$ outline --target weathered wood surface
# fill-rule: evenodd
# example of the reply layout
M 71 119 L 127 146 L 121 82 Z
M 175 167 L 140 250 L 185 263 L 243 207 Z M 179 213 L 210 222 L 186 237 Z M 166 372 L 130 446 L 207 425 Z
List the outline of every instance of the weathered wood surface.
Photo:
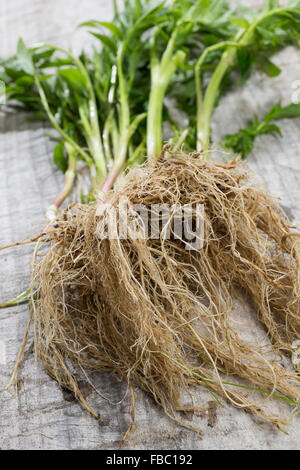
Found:
M 101 414 L 99 423 L 90 417 L 46 375 L 40 365 L 35 363 L 30 339 L 20 374 L 18 390 L 12 395 L 6 392 L 0 392 L 0 449 L 114 449 L 119 447 L 121 439 L 129 424 L 129 395 L 124 384 L 110 373 L 100 374 L 92 378 L 99 395 L 86 382 L 84 388 L 90 402 Z M 44 135 L 46 129 L 39 124 L 22 124 L 24 116 L 12 114 L 8 116 L 0 115 L 0 245 L 35 235 L 42 224 L 45 209 L 49 201 L 58 191 L 62 178 L 52 164 L 52 145 Z M 226 404 L 217 410 L 217 421 L 213 427 L 208 426 L 208 418 L 194 417 L 194 422 L 202 428 L 204 434 L 201 441 L 193 432 L 180 428 L 170 420 L 141 393 L 136 391 L 136 413 L 137 429 L 131 436 L 125 448 L 188 449 L 300 449 L 300 417 L 296 418 L 287 435 Z M 75 26 L 81 21 L 93 18 L 110 18 L 112 7 L 111 0 L 32 0 L 28 3 L 21 0 L 0 0 L 0 55 L 14 54 L 18 37 L 22 36 L 28 45 L 45 41 L 67 46 L 72 44 L 77 51 L 89 41 L 86 33 L 75 31 Z M 300 78 L 300 52 L 290 48 L 276 56 L 276 62 L 283 66 L 283 73 L 273 81 L 256 72 L 246 86 L 225 97 L 216 113 L 213 126 L 216 140 L 226 132 L 236 131 L 255 112 L 260 115 L 272 104 L 282 99 L 285 104 L 291 101 L 292 82 Z M 296 222 L 300 224 L 300 120 L 282 122 L 283 138 L 268 136 L 259 138 L 248 164 L 258 171 L 272 192 L 282 198 L 282 202 Z M 27 306 L 0 310 L 0 388 L 4 387 L 10 376 L 28 317 Z M 0 302 L 10 298 L 28 287 L 32 247 L 28 246 L 0 253 Z M 207 403 L 210 398 L 204 390 L 197 394 L 198 403 Z M 238 314 L 244 321 L 252 315 L 244 315 L 246 307 L 237 306 Z M 275 402 L 272 410 L 286 412 L 286 408 Z M 245 330 L 255 328 L 250 321 L 244 326 Z M 248 0 L 247 5 L 254 6 L 259 3 Z

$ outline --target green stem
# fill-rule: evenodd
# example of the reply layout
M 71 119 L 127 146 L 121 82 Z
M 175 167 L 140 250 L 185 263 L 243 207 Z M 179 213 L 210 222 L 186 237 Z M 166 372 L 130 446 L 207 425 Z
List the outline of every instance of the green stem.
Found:
M 86 115 L 86 112 L 83 106 L 79 106 L 79 113 L 82 125 L 84 130 L 87 143 L 91 155 L 95 155 L 95 148 L 94 146 L 95 140 L 93 137 L 93 132 L 91 128 L 90 123 Z M 92 183 L 92 188 L 99 188 L 103 181 L 102 170 L 97 167 L 96 162 L 94 158 L 93 160 L 95 163 L 90 166 L 90 172 Z
M 208 149 L 210 140 L 210 134 L 211 130 L 210 127 L 212 114 L 219 91 L 221 83 L 227 71 L 234 61 L 236 56 L 236 48 L 243 45 L 234 43 L 234 46 L 229 46 L 227 50 L 223 53 L 222 58 L 217 67 L 209 83 L 204 99 L 202 97 L 202 91 L 201 74 L 200 72 L 201 66 L 206 56 L 206 52 L 205 50 L 196 66 L 196 82 L 197 104 L 197 150 L 199 151 Z M 222 45 L 218 44 L 219 47 L 224 47 L 225 43 L 222 43 Z M 212 46 L 209 50 L 214 50 Z
M 237 50 L 237 42 L 239 47 L 243 47 L 247 46 L 254 36 L 255 30 L 260 23 L 269 17 L 284 14 L 289 10 L 287 9 L 281 8 L 275 10 L 263 13 L 256 19 L 246 31 L 242 30 L 238 33 L 234 39 L 234 45 L 229 45 L 223 54 L 221 59 L 210 81 L 205 94 L 204 101 L 202 101 L 201 78 L 199 79 L 199 73 L 196 73 L 196 83 L 198 104 L 197 127 L 197 150 L 208 150 L 210 139 L 210 127 L 212 114 L 214 109 L 217 97 L 219 93 L 221 83 L 227 71 L 233 64 L 236 58 Z
M 151 89 L 149 99 L 147 126 L 147 149 L 148 157 L 153 157 L 158 158 L 161 152 L 162 144 L 162 125 L 163 103 L 167 88 L 172 77 L 177 67 L 177 58 L 180 51 L 174 55 L 175 44 L 181 24 L 179 23 L 172 34 L 167 47 L 160 62 L 158 58 L 156 48 L 156 35 L 158 30 L 154 31 L 152 38 L 151 52 Z
M 207 128 L 205 125 L 207 118 L 206 113 L 212 108 L 206 104 L 206 108 L 204 107 L 202 89 L 202 67 L 204 62 L 206 58 L 209 53 L 217 50 L 227 46 L 238 47 L 242 46 L 240 44 L 232 41 L 225 41 L 206 48 L 200 57 L 196 65 L 195 70 L 196 93 L 197 99 L 197 151 L 206 150 L 208 144 L 207 139 L 209 140 L 209 134 L 207 137 Z M 215 85 L 217 86 L 218 82 L 215 78 Z M 209 95 L 213 97 L 212 93 Z M 210 119 L 209 122 L 210 125 Z M 210 132 L 210 126 L 209 129 Z
M 139 162 L 142 158 L 146 156 L 146 150 L 145 148 L 146 140 L 147 139 L 143 138 L 139 145 L 134 149 L 133 149 L 131 153 L 128 161 L 127 164 L 128 167 L 132 166 Z
M 113 113 L 113 111 L 111 111 L 108 116 L 105 122 L 103 130 L 103 142 L 106 158 L 107 163 L 112 162 L 113 158 L 111 147 L 110 136 L 112 136 L 112 122 L 114 118 Z
M 119 47 L 117 59 L 117 64 L 119 83 L 120 118 L 119 119 L 119 142 L 115 156 L 114 163 L 101 188 L 102 192 L 105 193 L 111 190 L 115 181 L 124 168 L 128 154 L 128 147 L 131 138 L 141 121 L 146 118 L 146 113 L 142 113 L 135 118 L 130 125 L 130 112 L 129 101 L 128 99 L 130 86 L 126 81 L 123 70 L 123 56 L 127 46 L 127 42 L 123 42 Z
M 171 36 L 166 49 L 162 57 L 161 62 L 161 66 L 162 70 L 168 69 L 171 61 L 172 61 L 174 51 L 178 34 L 182 23 L 179 21 Z
M 157 158 L 160 154 L 162 146 L 162 124 L 163 102 L 165 94 L 165 84 L 153 84 L 150 94 L 149 101 L 149 105 L 147 123 L 147 151 L 148 157 L 153 157 Z
M 112 139 L 113 155 L 115 159 L 118 151 L 119 141 L 119 135 L 118 126 L 115 118 L 114 118 L 111 123 L 111 137 Z
M 118 9 L 117 0 L 113 0 L 114 14 L 115 17 L 117 17 L 119 13 Z
M 189 128 L 185 128 L 187 129 L 184 129 L 174 146 L 172 150 L 174 151 L 172 152 L 177 152 L 181 147 L 184 143 L 187 137 L 189 132 Z
M 101 184 L 107 174 L 107 170 L 104 152 L 99 124 L 99 120 L 98 113 L 96 97 L 94 91 L 93 85 L 90 78 L 89 74 L 86 69 L 82 62 L 75 56 L 71 52 L 59 47 L 48 44 L 47 46 L 51 47 L 56 50 L 61 52 L 68 56 L 77 66 L 84 76 L 86 80 L 87 88 L 90 97 L 88 102 L 89 108 L 90 130 L 89 134 L 88 139 L 89 140 L 93 158 L 96 166 L 97 172 L 97 180 L 99 185 Z
M 300 403 L 295 401 L 288 397 L 275 394 L 266 390 L 255 387 L 247 386 L 230 382 L 224 381 L 220 381 L 208 378 L 202 376 L 198 373 L 181 363 L 176 360 L 165 353 L 161 351 L 151 351 L 149 352 L 161 354 L 171 360 L 177 365 L 181 368 L 185 370 L 198 378 L 205 383 L 210 383 L 227 385 L 247 390 L 256 391 L 275 398 L 300 407 Z
M 65 142 L 65 147 L 69 157 L 69 161 L 68 168 L 65 174 L 65 178 L 63 187 L 59 193 L 51 204 L 48 208 L 46 214 L 49 221 L 52 221 L 56 219 L 58 214 L 58 210 L 62 204 L 71 192 L 73 188 L 76 175 L 76 152 L 73 147 L 66 143 Z
M 106 178 L 101 188 L 102 192 L 105 193 L 111 190 L 115 181 L 120 174 L 124 169 L 128 152 L 128 148 L 130 140 L 142 120 L 146 118 L 147 114 L 143 113 L 138 115 L 127 129 L 125 136 L 121 134 L 121 140 L 120 145 L 118 149 L 118 156 L 115 160 L 112 168 Z
M 117 60 L 117 64 L 119 83 L 119 89 L 120 111 L 120 118 L 119 122 L 120 136 L 121 141 L 120 145 L 121 149 L 124 144 L 124 139 L 128 131 L 130 120 L 130 113 L 128 97 L 128 93 L 127 84 L 124 76 L 123 67 L 123 57 L 126 45 L 126 43 L 122 43 L 118 51 Z
M 90 168 L 93 162 L 93 161 L 89 155 L 67 134 L 65 132 L 58 124 L 55 118 L 50 109 L 45 93 L 37 75 L 34 75 L 36 85 L 38 89 L 41 100 L 42 103 L 48 117 L 48 118 L 52 125 L 67 143 L 74 148 L 81 157 L 85 160 Z
M 31 289 L 28 289 L 28 290 L 19 295 L 18 297 L 12 300 L 5 303 L 0 303 L 0 308 L 7 308 L 12 306 L 24 304 L 28 302 L 27 296 L 28 297 L 31 291 Z

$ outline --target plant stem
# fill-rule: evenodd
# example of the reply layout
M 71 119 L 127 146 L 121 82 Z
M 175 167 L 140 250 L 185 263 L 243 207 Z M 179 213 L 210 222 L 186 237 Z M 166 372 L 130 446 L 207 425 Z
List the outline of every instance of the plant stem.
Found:
M 65 147 L 68 153 L 69 157 L 69 163 L 68 168 L 65 174 L 65 179 L 64 184 L 61 190 L 54 200 L 48 208 L 46 214 L 48 220 L 51 221 L 55 220 L 57 218 L 58 210 L 59 208 L 72 191 L 74 184 L 76 173 L 76 152 L 73 147 L 66 143 L 65 142 Z
M 132 166 L 141 159 L 146 156 L 146 150 L 145 148 L 146 140 L 147 139 L 143 138 L 139 145 L 134 149 L 130 155 L 128 162 L 127 161 L 128 166 Z
M 210 383 L 227 385 L 243 389 L 252 391 L 256 391 L 275 398 L 286 402 L 295 406 L 300 407 L 300 403 L 286 396 L 282 395 L 278 395 L 271 392 L 270 391 L 255 387 L 247 386 L 230 382 L 224 381 L 220 381 L 204 377 L 195 371 L 196 370 L 191 369 L 165 353 L 161 351 L 151 351 L 149 352 L 161 354 L 171 360 L 177 365 L 188 372 L 197 377 L 205 383 Z
M 123 58 L 126 45 L 126 42 L 121 44 L 118 51 L 117 60 L 117 67 L 119 82 L 119 89 L 120 111 L 119 125 L 120 135 L 120 140 L 121 138 L 120 147 L 122 148 L 124 141 L 126 135 L 128 131 L 130 120 L 130 113 L 128 97 L 129 90 L 128 89 L 123 70 Z
M 34 75 L 36 85 L 38 89 L 42 104 L 45 110 L 49 120 L 53 126 L 57 131 L 69 145 L 73 147 L 81 157 L 85 160 L 90 168 L 93 162 L 93 161 L 89 155 L 67 134 L 65 132 L 58 124 L 55 118 L 50 109 L 45 93 L 37 75 Z
M 246 31 L 242 30 L 239 31 L 234 39 L 234 45 L 229 45 L 223 54 L 221 59 L 210 81 L 205 94 L 204 101 L 202 101 L 201 80 L 199 82 L 199 73 L 196 73 L 196 81 L 198 105 L 197 124 L 197 151 L 208 150 L 210 138 L 210 127 L 211 119 L 217 97 L 219 93 L 221 83 L 226 73 L 233 64 L 236 58 L 237 51 L 237 47 L 243 47 L 247 46 L 254 36 L 255 30 L 260 23 L 269 17 L 284 14 L 289 10 L 282 8 L 277 9 L 262 13 L 250 26 Z
M 164 84 L 155 84 L 154 81 L 152 86 L 149 100 L 149 105 L 147 123 L 147 149 L 148 157 L 153 157 L 157 158 L 160 154 L 162 145 L 162 121 L 163 105 L 163 101 L 165 94 L 165 88 Z
M 112 187 L 117 178 L 124 168 L 128 152 L 129 143 L 131 138 L 141 121 L 146 117 L 146 113 L 143 113 L 135 117 L 131 125 L 130 122 L 129 91 L 130 87 L 125 78 L 123 70 L 123 56 L 127 46 L 127 42 L 123 42 L 120 46 L 118 51 L 117 64 L 119 83 L 120 118 L 119 119 L 119 142 L 115 156 L 114 163 L 101 188 L 101 191 L 105 193 L 111 190 Z
M 210 120 L 207 115 L 211 109 L 211 101 L 208 106 L 207 102 L 205 102 L 205 107 L 203 102 L 201 69 L 206 57 L 209 53 L 227 46 L 237 47 L 241 47 L 241 44 L 231 41 L 225 41 L 206 48 L 200 57 L 196 65 L 195 70 L 196 93 L 197 99 L 197 151 L 206 150 L 209 142 L 210 125 Z M 215 82 L 215 87 L 219 85 L 218 80 L 214 76 Z M 214 96 L 211 90 L 209 96 L 213 97 Z M 208 121 L 209 127 L 205 126 Z M 223 68 L 222 71 L 223 74 Z
M 119 83 L 119 98 L 120 106 L 119 129 L 119 141 L 117 149 L 117 155 L 115 155 L 115 160 L 113 165 L 104 182 L 101 187 L 101 191 L 105 193 L 111 189 L 116 179 L 123 169 L 124 168 L 127 155 L 128 147 L 130 136 L 129 137 L 130 117 L 130 111 L 128 97 L 128 92 L 129 92 L 123 70 L 123 57 L 127 43 L 124 42 L 120 44 L 117 55 L 117 68 Z
M 69 51 L 59 47 L 51 45 L 47 45 L 50 47 L 67 55 L 77 66 L 84 76 L 86 80 L 87 88 L 90 96 L 88 104 L 89 108 L 90 130 L 88 137 L 90 148 L 96 168 L 97 172 L 97 184 L 100 186 L 104 179 L 107 173 L 107 169 L 99 124 L 97 104 L 93 86 L 89 74 L 84 65 L 80 60 Z
M 181 134 L 173 148 L 173 152 L 177 152 L 184 143 L 189 132 L 189 128 L 187 128 L 183 130 L 182 134 Z
M 234 46 L 229 46 L 227 50 L 223 53 L 222 58 L 217 67 L 209 83 L 204 99 L 202 97 L 202 89 L 200 69 L 207 53 L 218 48 L 219 47 L 213 48 L 213 46 L 203 53 L 196 67 L 196 82 L 197 104 L 197 151 L 204 151 L 208 149 L 210 141 L 210 126 L 212 114 L 219 91 L 221 82 L 225 74 L 234 61 L 236 56 L 236 46 L 242 47 L 242 44 L 236 44 L 235 42 Z M 226 43 L 222 43 L 215 46 L 224 47 Z
M 124 162 L 122 159 L 118 159 L 120 160 L 117 160 L 107 176 L 101 188 L 101 192 L 105 193 L 109 192 L 112 188 L 116 180 L 124 168 Z
M 113 0 L 114 13 L 115 17 L 117 17 L 119 13 L 118 10 L 117 0 Z
M 14 299 L 10 301 L 4 303 L 0 303 L 0 308 L 7 308 L 12 306 L 24 304 L 28 302 L 28 301 L 27 297 L 29 296 L 31 289 L 28 289 L 28 290 L 24 292 Z
M 112 133 L 114 116 L 113 115 L 113 109 L 109 114 L 105 122 L 103 130 L 103 142 L 105 153 L 107 163 L 111 162 L 113 159 L 113 153 L 111 149 L 111 145 L 110 138 L 111 137 L 113 141 Z
M 105 180 L 100 190 L 105 193 L 111 190 L 115 181 L 122 171 L 124 169 L 128 152 L 128 148 L 130 140 L 132 136 L 135 132 L 141 121 L 146 118 L 147 113 L 142 113 L 135 118 L 133 122 L 129 125 L 125 133 L 120 135 L 121 139 L 120 144 L 118 148 L 118 155 L 114 162 L 113 166 Z
M 156 48 L 156 35 L 158 30 L 154 31 L 152 38 L 151 53 L 151 88 L 149 100 L 147 124 L 147 149 L 148 157 L 158 158 L 161 152 L 162 144 L 162 125 L 163 103 L 167 88 L 177 66 L 177 54 L 174 55 L 174 50 L 176 41 L 181 23 L 179 23 L 173 32 L 166 49 L 160 62 L 158 58 Z

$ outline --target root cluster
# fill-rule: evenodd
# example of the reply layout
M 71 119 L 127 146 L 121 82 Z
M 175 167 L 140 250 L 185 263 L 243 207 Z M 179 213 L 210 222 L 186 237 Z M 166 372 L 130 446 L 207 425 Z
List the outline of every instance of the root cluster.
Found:
M 78 367 L 87 370 L 116 370 L 131 386 L 137 386 L 150 394 L 168 415 L 180 422 L 181 394 L 199 384 L 237 405 L 282 428 L 286 420 L 266 411 L 263 399 L 250 399 L 248 391 L 228 384 L 228 377 L 235 377 L 235 383 L 264 390 L 263 398 L 269 392 L 300 402 L 300 378 L 296 370 L 284 368 L 280 363 L 281 355 L 291 356 L 293 343 L 300 338 L 300 234 L 293 229 L 275 200 L 258 186 L 244 164 L 220 165 L 206 162 L 192 155 L 175 154 L 130 172 L 110 197 L 109 204 L 116 208 L 121 198 L 126 197 L 131 204 L 142 204 L 149 208 L 154 204 L 184 205 L 200 203 L 204 205 L 205 234 L 203 247 L 197 250 L 187 250 L 183 239 L 165 238 L 162 229 L 157 239 L 135 237 L 107 239 L 99 238 L 99 228 L 105 219 L 102 203 L 86 206 L 78 205 L 66 212 L 57 229 L 48 233 L 49 249 L 41 258 L 36 256 L 32 283 L 36 293 L 32 303 L 37 353 L 48 373 L 63 387 L 72 390 L 85 408 L 94 413 L 82 395 L 72 371 Z M 242 337 L 232 321 L 233 296 L 247 296 L 265 330 L 268 340 L 263 344 L 255 344 Z

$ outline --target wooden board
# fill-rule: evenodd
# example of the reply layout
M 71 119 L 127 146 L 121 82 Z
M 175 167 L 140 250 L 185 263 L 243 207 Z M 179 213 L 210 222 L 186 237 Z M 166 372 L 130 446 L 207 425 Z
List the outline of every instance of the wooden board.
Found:
M 111 373 L 99 374 L 89 378 L 99 393 L 84 378 L 83 389 L 90 403 L 100 412 L 101 420 L 96 421 L 87 415 L 69 394 L 62 392 L 54 381 L 47 376 L 39 363 L 35 364 L 31 335 L 23 363 L 16 393 L 0 392 L 0 449 L 117 449 L 130 422 L 128 391 L 126 385 Z M 48 130 L 39 124 L 24 124 L 22 114 L 0 115 L 0 245 L 32 236 L 42 227 L 46 207 L 61 185 L 62 177 L 52 163 L 52 145 L 44 134 Z M 300 417 L 296 418 L 286 435 L 227 404 L 217 409 L 217 419 L 212 428 L 208 416 L 193 418 L 203 431 L 203 438 L 199 439 L 194 433 L 177 426 L 141 392 L 136 390 L 136 414 L 137 428 L 124 448 L 139 449 L 300 449 Z M 84 32 L 74 30 L 79 22 L 93 18 L 110 19 L 112 12 L 112 2 L 108 0 L 32 0 L 28 3 L 21 0 L 0 0 L 0 33 L 1 55 L 7 56 L 15 52 L 18 37 L 22 36 L 28 45 L 45 41 L 72 47 L 77 51 L 90 40 Z M 283 73 L 273 81 L 256 72 L 246 86 L 226 95 L 216 113 L 213 124 L 214 135 L 216 143 L 224 133 L 237 131 L 256 112 L 260 117 L 271 104 L 281 100 L 285 103 L 291 102 L 292 82 L 300 78 L 300 53 L 291 47 L 276 56 L 276 62 L 283 67 Z M 283 138 L 265 136 L 258 139 L 253 153 L 249 158 L 249 165 L 259 173 L 272 192 L 282 198 L 282 203 L 296 222 L 300 224 L 300 120 L 282 122 Z M 10 376 L 28 317 L 27 306 L 0 310 L 0 390 L 4 387 Z M 0 252 L 0 301 L 11 298 L 28 287 L 32 246 Z M 198 404 L 206 404 L 211 398 L 205 391 L 199 391 L 196 396 Z M 251 313 L 245 312 L 246 306 L 237 305 L 236 309 L 243 319 L 251 317 Z M 288 412 L 281 404 L 273 403 L 273 411 Z M 260 3 L 249 1 L 245 3 L 253 6 Z

